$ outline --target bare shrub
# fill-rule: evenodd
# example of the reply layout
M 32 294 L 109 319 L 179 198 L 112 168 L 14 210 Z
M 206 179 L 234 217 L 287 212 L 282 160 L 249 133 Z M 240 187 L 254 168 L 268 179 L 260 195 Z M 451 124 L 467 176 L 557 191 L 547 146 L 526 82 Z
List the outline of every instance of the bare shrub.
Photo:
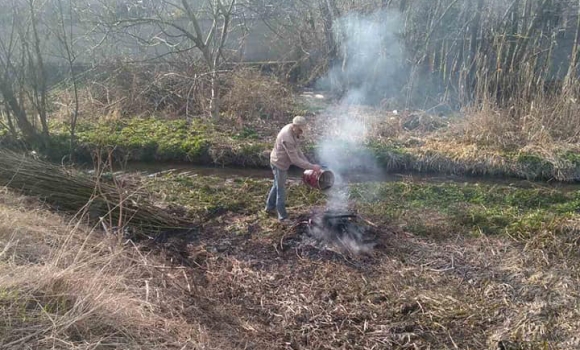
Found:
M 86 72 L 83 87 L 80 91 L 80 110 L 84 116 L 138 116 L 156 113 L 170 117 L 195 115 L 203 113 L 208 107 L 209 90 L 208 85 L 208 78 L 199 67 L 192 63 L 175 66 L 157 64 L 145 64 L 111 63 L 102 65 Z M 58 115 L 67 115 L 70 109 L 71 99 L 70 91 L 63 89 L 53 91 L 54 103 L 60 109 L 54 112 Z
M 116 119 L 127 116 L 140 116 L 155 113 L 170 118 L 202 115 L 209 111 L 210 89 L 210 76 L 195 65 L 180 65 L 175 67 L 147 65 L 114 64 L 93 70 L 80 92 L 80 102 L 82 114 L 86 116 L 105 116 Z M 238 70 L 221 72 L 222 85 L 221 92 L 223 96 L 221 110 L 228 116 L 241 121 L 259 118 L 272 119 L 279 119 L 286 116 L 292 105 L 292 90 L 273 76 L 267 76 L 254 69 L 240 69 Z M 55 116 L 65 117 L 69 114 L 72 96 L 69 90 L 53 90 L 56 108 Z
M 286 117 L 292 106 L 292 93 L 289 87 L 279 81 L 276 77 L 263 75 L 258 70 L 246 68 L 234 71 L 229 77 L 227 81 L 224 85 L 223 104 L 223 110 L 231 116 L 234 116 L 244 121 L 257 118 L 270 119 L 278 120 Z

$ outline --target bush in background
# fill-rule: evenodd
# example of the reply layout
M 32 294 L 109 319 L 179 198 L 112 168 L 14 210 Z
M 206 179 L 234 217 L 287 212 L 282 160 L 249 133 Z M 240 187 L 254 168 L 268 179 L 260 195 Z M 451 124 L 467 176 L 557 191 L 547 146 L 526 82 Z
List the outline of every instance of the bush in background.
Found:
M 258 118 L 265 119 L 273 119 L 278 120 L 288 115 L 292 108 L 293 104 L 293 98 L 291 89 L 274 76 L 270 75 L 269 76 L 263 75 L 256 69 L 245 68 L 234 71 L 228 78 L 224 85 L 224 91 L 222 103 L 223 111 L 229 115 L 234 116 L 244 121 L 250 120 Z

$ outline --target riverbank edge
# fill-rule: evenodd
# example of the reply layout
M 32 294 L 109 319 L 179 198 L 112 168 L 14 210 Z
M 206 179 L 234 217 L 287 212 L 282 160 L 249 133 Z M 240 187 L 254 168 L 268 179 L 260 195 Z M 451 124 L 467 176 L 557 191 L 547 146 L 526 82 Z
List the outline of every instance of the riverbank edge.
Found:
M 374 171 L 425 174 L 433 174 L 499 178 L 511 178 L 538 181 L 577 182 L 580 178 L 580 166 L 575 159 L 570 159 L 568 154 L 564 154 L 559 158 L 550 160 L 533 153 L 524 153 L 505 155 L 484 153 L 478 157 L 461 157 L 451 154 L 446 154 L 425 148 L 395 148 L 388 145 L 375 146 L 356 149 L 343 149 L 341 159 L 359 159 L 370 156 L 375 162 L 367 165 L 342 162 L 341 171 L 350 173 Z M 176 163 L 206 166 L 269 169 L 269 145 L 260 143 L 245 142 L 229 145 L 208 143 L 202 151 L 193 156 L 185 153 L 170 157 L 162 153 L 152 153 L 143 148 L 128 148 L 118 145 L 112 152 L 112 158 L 119 162 L 168 163 Z M 75 157 L 86 162 L 95 157 L 96 149 L 94 145 L 84 145 L 75 152 Z M 317 145 L 312 145 L 304 154 L 314 162 L 320 162 Z M 101 157 L 108 156 L 104 150 Z
M 429 138 L 405 143 L 391 140 L 373 140 L 362 145 L 354 145 L 347 142 L 336 141 L 330 150 L 327 145 L 312 143 L 305 145 L 304 152 L 311 161 L 319 163 L 321 151 L 335 155 L 335 164 L 341 172 L 364 172 L 433 174 L 482 177 L 523 179 L 533 181 L 577 182 L 580 178 L 580 154 L 570 149 L 547 153 L 535 150 L 524 150 L 508 152 L 484 148 L 474 144 L 462 143 L 452 139 L 441 139 Z M 259 135 L 249 128 L 235 133 L 218 131 L 206 123 L 191 123 L 181 120 L 167 120 L 134 118 L 120 123 L 86 123 L 80 126 L 77 135 L 77 146 L 72 153 L 72 162 L 90 164 L 98 160 L 111 160 L 121 165 L 129 162 L 154 163 L 175 163 L 205 166 L 255 168 L 268 168 L 271 142 L 266 142 L 268 135 Z M 43 155 L 48 160 L 61 163 L 71 161 L 70 137 L 64 128 L 54 128 L 51 138 L 51 145 Z M 0 142 L 0 147 L 12 148 L 16 143 L 4 137 Z

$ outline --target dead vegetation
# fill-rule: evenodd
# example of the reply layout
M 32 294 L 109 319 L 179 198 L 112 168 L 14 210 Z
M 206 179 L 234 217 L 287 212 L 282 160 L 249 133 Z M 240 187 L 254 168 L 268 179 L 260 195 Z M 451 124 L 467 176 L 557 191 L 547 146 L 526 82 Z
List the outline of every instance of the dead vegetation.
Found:
M 213 280 L 219 290 L 223 290 L 229 307 L 260 311 L 246 327 L 256 340 L 256 348 L 266 347 L 268 343 L 275 348 L 291 348 L 330 349 L 339 348 L 358 349 L 378 347 L 403 349 L 408 348 L 429 348 L 446 349 L 461 348 L 496 349 L 501 341 L 517 343 L 520 349 L 527 346 L 553 348 L 579 345 L 572 330 L 577 326 L 578 315 L 574 307 L 574 299 L 568 293 L 577 293 L 578 285 L 562 284 L 564 280 L 572 281 L 575 272 L 564 272 L 557 266 L 563 261 L 555 260 L 547 267 L 539 252 L 526 252 L 521 246 L 500 240 L 457 239 L 453 241 L 431 242 L 407 235 L 387 235 L 387 248 L 371 263 L 325 259 L 322 253 L 307 255 L 302 251 L 290 251 L 284 255 L 284 262 L 256 270 L 251 263 L 232 258 L 207 261 L 209 271 L 232 270 L 231 277 L 218 273 Z M 545 284 L 562 286 L 556 290 L 545 290 Z
M 210 75 L 194 63 L 183 62 L 176 66 L 166 65 L 136 65 L 116 63 L 94 68 L 85 74 L 92 77 L 79 92 L 79 102 L 82 113 L 80 121 L 94 121 L 95 117 L 112 119 L 156 115 L 171 119 L 180 118 L 195 118 L 206 115 L 209 105 L 209 95 Z M 268 76 L 255 69 L 243 67 L 220 71 L 222 83 L 220 87 L 222 98 L 220 109 L 234 125 L 248 120 L 271 119 L 278 119 L 287 116 L 292 107 L 293 98 L 290 85 L 273 75 Z M 51 95 L 54 104 L 53 113 L 55 118 L 65 120 L 69 117 L 74 100 L 74 94 L 64 85 L 53 88 Z
M 237 321 L 234 328 L 226 328 L 235 343 L 256 348 L 305 349 L 423 348 L 450 349 L 456 348 L 497 349 L 509 343 L 516 349 L 539 348 L 573 348 L 579 345 L 574 330 L 578 325 L 579 316 L 573 304 L 580 287 L 575 280 L 578 275 L 577 232 L 575 216 L 551 221 L 541 217 L 542 226 L 526 221 L 538 212 L 528 194 L 504 193 L 505 188 L 491 189 L 468 186 L 463 195 L 471 194 L 475 203 L 488 203 L 478 207 L 486 213 L 466 212 L 464 219 L 457 206 L 445 211 L 445 201 L 450 206 L 463 196 L 444 186 L 421 190 L 422 185 L 404 183 L 391 186 L 405 199 L 397 201 L 386 189 L 368 189 L 369 193 L 377 193 L 376 201 L 358 208 L 376 226 L 373 230 L 377 244 L 365 254 L 350 254 L 336 250 L 306 236 L 303 226 L 284 227 L 255 215 L 260 206 L 251 199 L 251 208 L 234 207 L 206 222 L 204 229 L 185 250 L 196 261 L 205 277 L 199 293 L 212 294 L 222 314 L 226 308 Z M 522 207 L 531 206 L 521 217 L 506 218 L 509 208 L 494 208 L 490 198 L 478 198 L 489 193 L 498 199 L 515 196 Z M 299 204 L 306 194 L 292 186 L 290 207 L 297 223 L 305 222 L 318 212 Z M 246 197 L 254 198 L 257 183 L 247 182 L 242 187 Z M 418 201 L 431 197 L 437 204 L 428 212 Z M 457 220 L 478 222 L 471 232 L 466 224 L 457 226 Z M 496 221 L 505 222 L 507 233 L 495 229 Z M 213 325 L 223 330 L 223 319 L 210 319 Z M 202 190 L 213 194 L 212 186 Z M 561 202 L 556 192 L 553 201 Z
M 467 117 L 465 121 L 456 125 L 458 139 L 462 139 L 467 142 L 497 149 L 511 151 L 521 149 L 525 147 L 540 147 L 547 148 L 555 143 L 561 145 L 576 145 L 580 139 L 580 133 L 578 117 L 580 107 L 574 94 L 570 93 L 557 96 L 539 96 L 537 100 L 528 105 L 522 105 L 523 101 L 519 101 L 509 108 L 501 109 L 485 104 L 481 109 L 474 111 L 467 111 Z
M 191 224 L 184 220 L 171 215 L 163 211 L 149 202 L 146 194 L 143 190 L 131 183 L 113 177 L 112 181 L 103 181 L 102 173 L 113 168 L 99 160 L 96 164 L 103 167 L 97 167 L 95 176 L 90 176 L 73 169 L 68 169 L 37 159 L 33 156 L 0 149 L 0 185 L 27 195 L 37 197 L 61 211 L 86 217 L 92 223 L 99 223 L 108 229 L 124 230 L 131 226 L 142 232 L 151 234 L 163 229 L 181 228 Z
M 578 325 L 579 315 L 575 307 L 575 298 L 580 288 L 575 279 L 578 273 L 574 263 L 578 258 L 571 235 L 557 237 L 547 233 L 524 244 L 500 237 L 467 237 L 450 233 L 446 238 L 421 238 L 393 227 L 382 227 L 378 233 L 381 244 L 371 254 L 355 257 L 305 244 L 292 244 L 300 239 L 300 231 L 269 226 L 257 227 L 254 220 L 229 215 L 222 222 L 236 222 L 247 227 L 247 232 L 232 236 L 219 225 L 198 237 L 190 253 L 200 265 L 199 270 L 203 277 L 197 291 L 198 296 L 211 295 L 213 312 L 204 314 L 203 321 L 230 338 L 234 348 L 317 349 L 417 348 L 450 349 L 458 348 L 497 349 L 503 344 L 515 344 L 515 349 L 538 348 L 573 348 L 579 345 L 574 330 Z M 283 244 L 276 247 L 282 236 Z
M 241 127 L 250 120 L 264 120 L 269 123 L 272 120 L 279 120 L 289 116 L 289 112 L 293 109 L 293 94 L 290 86 L 282 82 L 275 75 L 267 76 L 254 69 L 242 68 L 233 72 L 224 85 L 225 92 L 223 96 L 222 106 L 226 114 L 229 114 L 234 117 Z
M 193 348 L 203 336 L 204 331 L 171 311 L 179 307 L 180 290 L 169 279 L 161 277 L 167 272 L 160 267 L 164 263 L 156 257 L 140 252 L 137 247 L 117 236 L 104 234 L 101 230 L 89 228 L 46 211 L 33 200 L 16 196 L 4 190 L 0 195 L 0 298 L 2 320 L 0 324 L 0 349 L 52 348 L 61 349 L 121 348 L 131 349 L 144 348 L 168 349 L 188 347 Z
M 372 246 L 356 255 L 307 238 L 303 226 L 281 226 L 277 221 L 258 214 L 268 182 L 246 179 L 198 178 L 186 175 L 152 180 L 158 196 L 171 203 L 182 203 L 204 222 L 202 226 L 185 234 L 168 234 L 151 241 L 136 244 L 48 213 L 33 200 L 4 191 L 0 196 L 0 301 L 3 305 L 2 344 L 3 348 L 50 347 L 58 348 L 221 349 L 361 349 L 382 348 L 405 349 L 498 349 L 509 345 L 516 349 L 539 348 L 555 349 L 580 347 L 576 332 L 580 324 L 577 300 L 579 292 L 578 220 L 574 214 L 563 214 L 550 222 L 542 215 L 539 227 L 533 217 L 543 209 L 567 213 L 573 208 L 574 193 L 563 195 L 554 189 L 517 191 L 506 187 L 424 185 L 411 182 L 389 185 L 362 185 L 353 189 L 353 205 L 359 219 L 331 217 L 330 226 L 361 225 L 373 234 Z M 289 207 L 297 223 L 309 220 L 324 207 L 324 197 L 301 186 L 290 186 Z M 467 201 L 471 197 L 468 208 L 486 211 L 460 214 L 455 202 Z M 513 217 L 503 204 L 519 203 Z M 504 235 L 493 226 L 507 220 Z
M 307 140 L 312 146 L 311 154 L 318 157 L 320 149 L 332 150 L 335 166 L 351 166 L 353 171 L 360 171 L 367 163 L 369 171 L 377 171 L 377 166 L 383 171 L 398 172 L 437 173 L 476 176 L 522 178 L 532 180 L 550 180 L 573 182 L 580 178 L 580 161 L 577 144 L 574 138 L 577 132 L 574 126 L 567 128 L 565 123 L 543 127 L 539 119 L 541 112 L 534 117 L 515 118 L 506 121 L 507 116 L 501 112 L 490 109 L 478 112 L 466 110 L 465 114 L 435 115 L 419 110 L 386 111 L 356 106 L 333 105 L 321 113 L 309 116 L 312 127 L 307 134 Z M 525 127 L 520 123 L 528 123 Z

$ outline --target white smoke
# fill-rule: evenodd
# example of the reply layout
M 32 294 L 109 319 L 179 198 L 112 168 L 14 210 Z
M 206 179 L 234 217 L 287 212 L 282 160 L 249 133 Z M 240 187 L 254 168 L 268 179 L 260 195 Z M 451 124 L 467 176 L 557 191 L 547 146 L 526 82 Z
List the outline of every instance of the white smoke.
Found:
M 404 23 L 400 13 L 391 11 L 379 11 L 371 15 L 349 14 L 337 20 L 333 25 L 335 40 L 340 47 L 339 51 L 340 60 L 334 64 L 326 76 L 318 81 L 319 88 L 343 91 L 342 103 L 349 105 L 366 104 L 376 104 L 386 98 L 400 96 L 402 87 L 407 83 L 409 71 L 404 59 L 405 53 L 401 40 Z
M 377 243 L 376 236 L 367 233 L 367 228 L 359 223 L 356 215 L 350 214 L 344 214 L 326 211 L 312 217 L 309 223 L 307 233 L 310 238 L 314 239 L 315 245 L 320 248 L 334 250 L 343 253 L 356 255 L 369 253 L 373 250 Z
M 344 179 L 347 172 L 356 171 L 379 175 L 380 171 L 373 154 L 367 150 L 366 145 L 371 126 L 367 125 L 363 119 L 358 116 L 357 109 L 359 105 L 376 104 L 386 98 L 390 98 L 399 94 L 400 81 L 406 79 L 403 44 L 399 41 L 402 24 L 401 18 L 398 13 L 381 11 L 371 15 L 349 15 L 339 19 L 333 26 L 343 59 L 329 70 L 328 75 L 319 81 L 319 87 L 344 92 L 337 106 L 328 109 L 325 113 L 329 115 L 331 122 L 324 118 L 326 124 L 321 127 L 326 131 L 318 149 L 318 157 L 321 163 L 331 169 L 335 175 L 335 185 L 328 192 L 328 209 L 337 210 L 347 210 L 349 191 L 348 184 Z

